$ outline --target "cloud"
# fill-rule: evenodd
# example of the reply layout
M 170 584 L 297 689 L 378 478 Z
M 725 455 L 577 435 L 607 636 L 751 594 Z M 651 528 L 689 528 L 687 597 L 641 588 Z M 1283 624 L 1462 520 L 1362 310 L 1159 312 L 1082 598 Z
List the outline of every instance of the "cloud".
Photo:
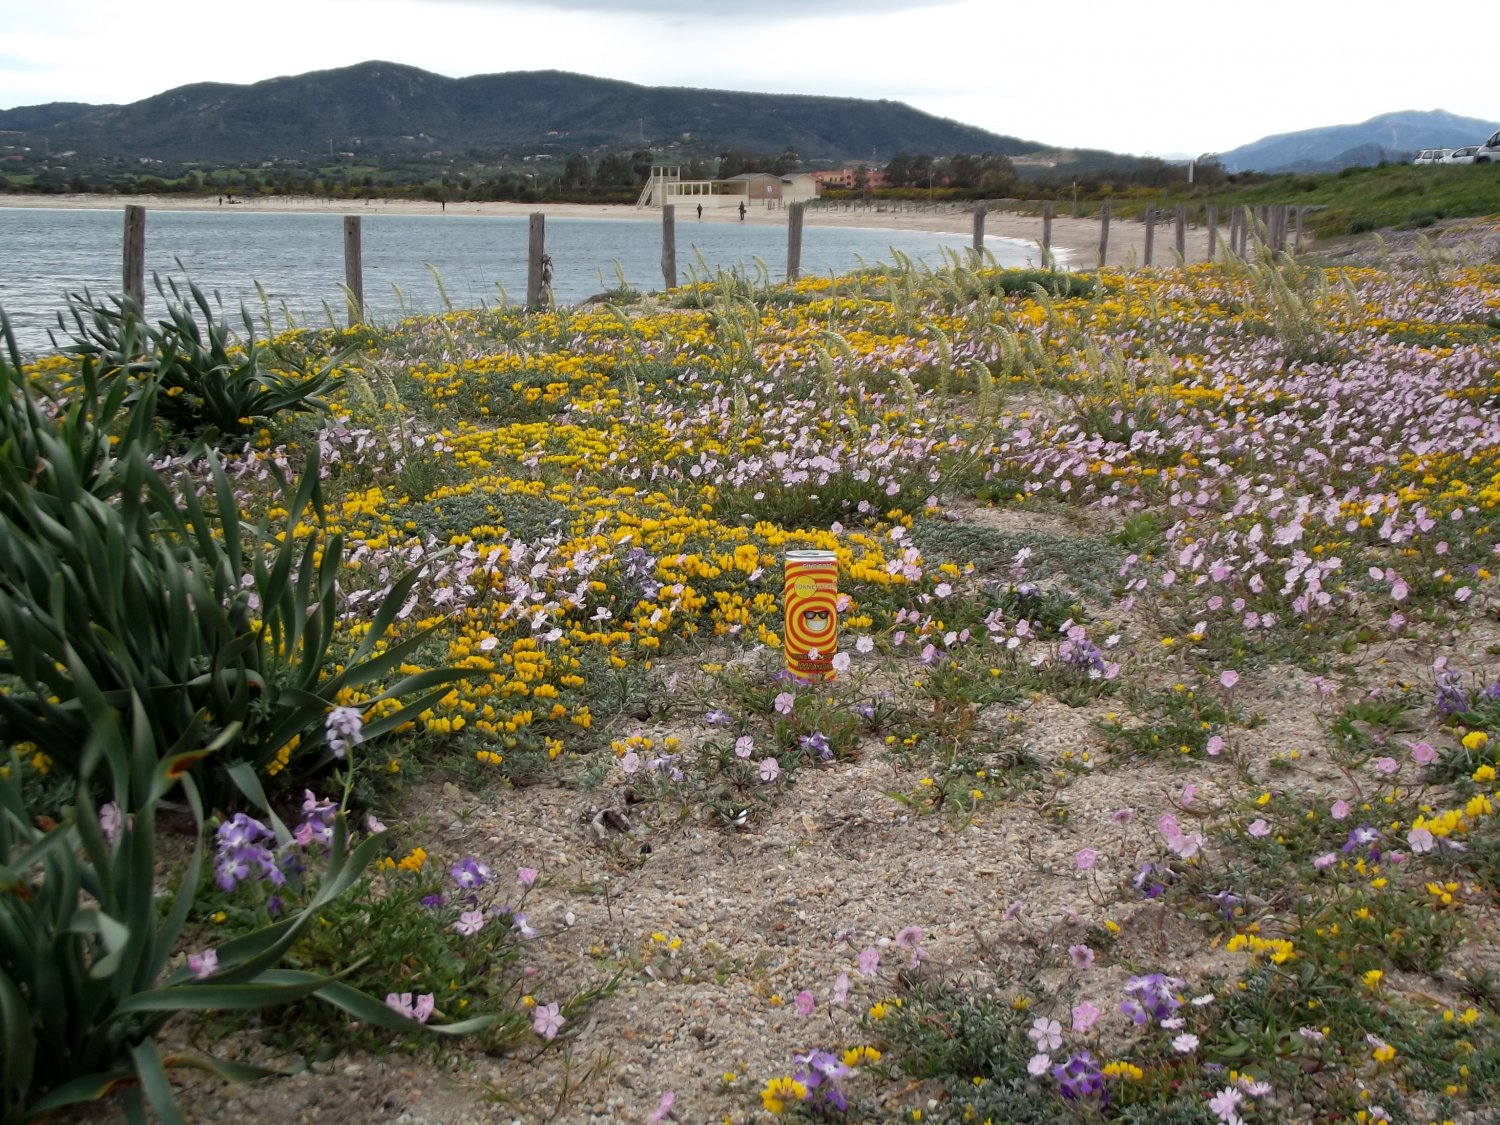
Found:
M 955 0 L 819 0 L 814 5 L 805 0 L 758 0 L 752 5 L 727 5 L 705 4 L 700 0 L 456 0 L 456 2 L 481 6 L 518 4 L 571 11 L 592 11 L 617 16 L 663 16 L 692 20 L 734 20 L 753 22 L 823 18 L 843 14 L 863 15 L 929 8 L 949 4 Z M 436 0 L 440 3 L 451 3 L 455 0 Z

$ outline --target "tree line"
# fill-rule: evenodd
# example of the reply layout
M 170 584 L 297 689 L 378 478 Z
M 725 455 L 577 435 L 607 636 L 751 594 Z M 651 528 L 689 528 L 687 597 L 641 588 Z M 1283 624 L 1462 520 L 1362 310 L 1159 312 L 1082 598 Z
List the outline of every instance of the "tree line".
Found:
M 291 164 L 252 168 L 154 165 L 148 170 L 124 160 L 83 162 L 41 157 L 0 177 L 0 190 L 37 193 L 307 195 L 328 198 L 413 198 L 434 201 L 540 201 L 633 202 L 658 159 L 648 148 L 591 156 L 580 151 L 518 167 L 502 154 L 473 152 L 462 158 L 467 170 L 451 159 L 441 166 L 411 162 L 381 167 L 311 167 Z M 1149 157 L 1122 157 L 1117 154 L 1074 151 L 1050 165 L 1033 160 L 1019 162 L 997 152 L 951 154 L 897 153 L 885 163 L 856 166 L 853 194 L 990 198 L 1012 196 L 1106 198 L 1134 188 L 1175 190 L 1187 186 L 1188 166 Z M 784 175 L 801 169 L 801 156 L 790 146 L 778 153 L 732 148 L 713 157 L 688 158 L 680 166 L 686 179 L 727 179 L 750 171 Z M 1194 186 L 1205 188 L 1244 181 L 1248 176 L 1229 176 L 1211 155 L 1195 162 Z M 494 167 L 504 159 L 511 168 Z

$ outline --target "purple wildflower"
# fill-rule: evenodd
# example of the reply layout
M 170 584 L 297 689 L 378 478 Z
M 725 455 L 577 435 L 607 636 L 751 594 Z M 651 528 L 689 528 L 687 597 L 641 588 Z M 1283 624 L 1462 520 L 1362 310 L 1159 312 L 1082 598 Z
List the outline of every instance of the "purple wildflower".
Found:
M 809 735 L 800 737 L 799 744 L 802 749 L 809 753 L 816 753 L 822 761 L 826 762 L 832 759 L 833 753 L 827 736 L 818 731 Z
M 463 889 L 474 890 L 484 885 L 491 877 L 491 869 L 473 856 L 467 856 L 451 867 L 450 872 L 456 883 Z
M 1168 1018 L 1181 1004 L 1174 992 L 1183 985 L 1181 979 L 1156 973 L 1129 978 L 1126 983 L 1127 999 L 1120 1004 L 1119 1010 L 1139 1026 Z
M 1462 683 L 1462 678 L 1459 673 L 1451 670 L 1437 672 L 1436 680 L 1437 688 L 1435 707 L 1439 714 L 1447 717 L 1470 710 L 1470 701 Z
M 1052 1075 L 1058 1081 L 1063 1098 L 1072 1100 L 1100 1096 L 1102 1102 L 1108 1100 L 1102 1071 L 1088 1051 L 1081 1051 L 1071 1056 L 1066 1062 L 1052 1067 Z

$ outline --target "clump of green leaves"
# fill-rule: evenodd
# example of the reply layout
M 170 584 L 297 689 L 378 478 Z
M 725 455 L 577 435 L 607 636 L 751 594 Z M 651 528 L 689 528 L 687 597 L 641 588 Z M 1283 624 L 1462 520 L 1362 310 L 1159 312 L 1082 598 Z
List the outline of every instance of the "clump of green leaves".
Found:
M 260 426 L 289 413 L 327 413 L 327 397 L 341 386 L 336 354 L 309 368 L 301 358 L 277 354 L 260 343 L 248 313 L 241 310 L 246 336 L 241 343 L 198 286 L 187 282 L 185 295 L 176 279 L 164 286 L 158 277 L 155 285 L 167 303 L 167 318 L 154 326 L 144 325 L 140 307 L 130 298 L 112 298 L 108 305 L 97 302 L 87 293 L 70 295 L 68 315 L 73 321 L 73 342 L 61 350 L 91 362 L 103 382 L 119 380 L 128 384 L 127 404 L 133 406 L 144 397 L 153 397 L 156 414 L 173 435 L 189 440 L 242 440 Z
M 206 454 L 213 488 L 207 499 L 156 470 L 152 422 L 158 387 L 148 378 L 134 386 L 104 377 L 96 360 L 86 356 L 66 409 L 50 409 L 35 397 L 12 350 L 12 362 L 0 361 L 0 628 L 8 643 L 0 656 L 0 737 L 10 744 L 26 741 L 76 777 L 95 717 L 83 695 L 83 684 L 97 684 L 98 700 L 123 714 L 133 698 L 145 700 L 150 746 L 160 758 L 180 754 L 197 742 L 227 739 L 219 758 L 227 765 L 243 761 L 288 783 L 325 768 L 332 758 L 323 738 L 323 718 L 344 693 L 361 693 L 379 713 L 365 730 L 368 738 L 393 730 L 431 704 L 461 673 L 443 668 L 391 678 L 416 654 L 424 636 L 392 637 L 396 616 L 417 580 L 414 572 L 398 579 L 380 601 L 367 632 L 352 649 L 339 640 L 337 581 L 343 557 L 339 535 L 295 535 L 299 521 L 324 526 L 316 456 L 296 483 L 278 475 L 287 529 L 242 524 L 238 499 L 215 455 Z M 204 766 L 196 772 L 210 804 L 228 807 L 239 797 L 223 768 Z M 126 341 L 135 340 L 136 327 L 125 324 Z
M 1223 745 L 1223 734 L 1232 725 L 1253 722 L 1241 715 L 1223 693 L 1200 682 L 1191 685 L 1180 681 L 1165 691 L 1143 694 L 1132 700 L 1129 715 L 1111 715 L 1101 725 L 1111 752 L 1130 756 L 1167 757 L 1175 759 L 1218 755 Z
M 162 757 L 153 743 L 146 701 L 132 692 L 122 717 L 84 673 L 78 687 L 94 721 L 79 755 L 77 798 L 60 822 L 35 823 L 19 789 L 20 761 L 13 751 L 0 777 L 0 1025 L 6 1041 L 0 1072 L 0 1115 L 7 1121 L 32 1121 L 64 1106 L 98 1099 L 119 1087 L 131 1120 L 142 1120 L 143 1103 L 168 1124 L 186 1122 L 174 1103 L 167 1068 L 189 1065 L 234 1081 L 266 1076 L 268 1070 L 194 1056 L 162 1056 L 154 1040 L 169 1019 L 186 1011 L 257 1009 L 314 996 L 374 1025 L 408 1032 L 416 1026 L 387 1006 L 327 974 L 279 967 L 312 921 L 349 890 L 382 844 L 375 835 L 354 846 L 342 808 L 333 819 L 325 866 L 315 892 L 298 908 L 217 947 L 212 960 L 172 965 L 191 908 L 202 862 L 203 807 L 189 771 L 196 761 L 219 752 L 235 736 L 232 729 L 207 742 L 201 725 L 184 736 L 181 750 Z M 192 818 L 190 853 L 175 873 L 163 911 L 158 892 L 158 869 L 168 861 L 158 821 L 163 799 L 180 788 Z M 449 1034 L 476 1030 L 490 1022 L 485 1018 L 442 1026 Z M 284 825 L 272 815 L 279 839 L 291 839 Z

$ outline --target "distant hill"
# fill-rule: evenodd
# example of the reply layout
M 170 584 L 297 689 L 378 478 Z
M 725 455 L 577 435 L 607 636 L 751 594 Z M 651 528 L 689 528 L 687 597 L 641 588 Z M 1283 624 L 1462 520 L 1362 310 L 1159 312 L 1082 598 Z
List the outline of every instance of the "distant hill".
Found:
M 1438 111 L 1403 111 L 1380 115 L 1359 124 L 1334 126 L 1273 135 L 1218 155 L 1227 171 L 1336 171 L 1352 165 L 1376 165 L 1383 159 L 1400 160 L 1425 147 L 1457 147 L 1479 143 L 1496 130 L 1500 124 Z
M 644 86 L 556 71 L 512 72 L 455 79 L 388 62 L 370 63 L 242 85 L 207 83 L 184 86 L 126 105 L 93 106 L 59 103 L 0 111 L 0 131 L 17 132 L 58 152 L 176 161 L 254 161 L 315 156 L 337 150 L 376 155 L 503 149 L 558 153 L 577 150 L 685 147 L 714 152 L 737 148 L 773 153 L 792 146 L 804 161 L 885 160 L 897 152 L 1022 154 L 1046 147 L 930 115 L 898 102 Z
M 30 132 L 44 130 L 100 110 L 117 108 L 113 106 L 98 106 L 85 103 L 59 102 L 35 106 L 21 107 L 6 111 L 0 110 L 0 131 Z

